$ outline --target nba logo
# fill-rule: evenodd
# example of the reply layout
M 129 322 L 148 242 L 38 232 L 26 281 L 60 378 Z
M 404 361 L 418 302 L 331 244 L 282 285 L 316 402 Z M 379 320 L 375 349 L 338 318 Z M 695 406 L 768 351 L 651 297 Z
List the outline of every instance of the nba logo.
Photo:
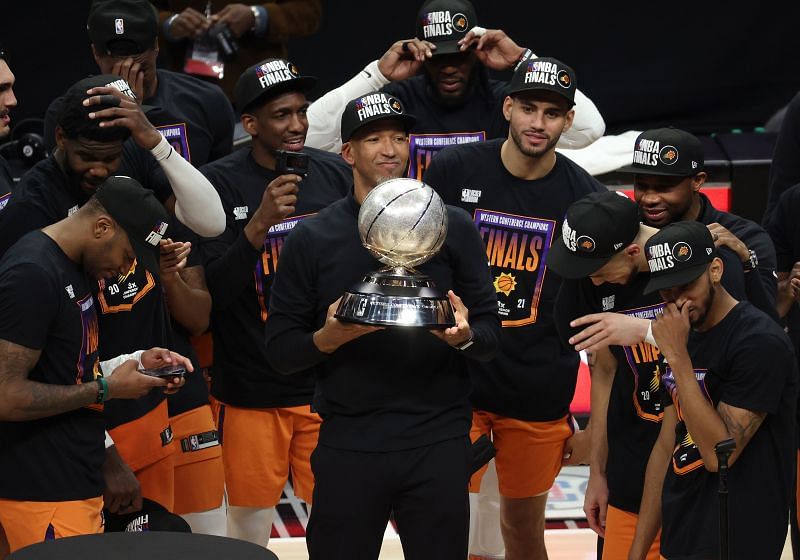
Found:
M 119 18 L 115 19 L 115 31 L 117 35 L 121 35 L 124 34 L 124 21 L 122 18 Z

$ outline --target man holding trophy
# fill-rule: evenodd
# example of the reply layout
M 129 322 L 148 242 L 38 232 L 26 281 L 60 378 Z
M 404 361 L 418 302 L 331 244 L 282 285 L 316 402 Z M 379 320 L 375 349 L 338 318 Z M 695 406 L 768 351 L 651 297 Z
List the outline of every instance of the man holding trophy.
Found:
M 465 211 L 444 205 L 430 187 L 411 179 L 403 179 L 408 161 L 408 128 L 413 121 L 398 99 L 377 91 L 349 102 L 342 117 L 343 159 L 353 167 L 353 193 L 296 226 L 285 244 L 273 286 L 266 330 L 267 355 L 274 370 L 287 374 L 315 367 L 318 381 L 313 405 L 323 419 L 318 446 L 311 459 L 315 480 L 314 503 L 308 528 L 309 558 L 377 558 L 389 516 L 393 513 L 407 560 L 429 558 L 461 560 L 467 556 L 468 514 L 467 485 L 471 467 L 469 383 L 461 360 L 490 360 L 495 353 L 500 330 L 496 299 L 479 234 Z M 361 491 L 353 495 L 343 481 L 359 479 Z M 344 297 L 354 305 L 340 304 Z

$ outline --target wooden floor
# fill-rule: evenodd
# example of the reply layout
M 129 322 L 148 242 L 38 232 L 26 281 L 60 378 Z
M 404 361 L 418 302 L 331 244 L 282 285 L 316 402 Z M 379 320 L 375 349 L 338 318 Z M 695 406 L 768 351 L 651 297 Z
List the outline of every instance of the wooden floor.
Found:
M 596 560 L 595 548 L 596 544 L 596 536 L 590 529 L 555 529 L 547 531 L 545 536 L 549 560 Z M 287 539 L 271 539 L 268 548 L 274 552 L 280 560 L 308 560 L 305 539 L 301 538 L 289 538 Z M 395 536 L 386 536 L 380 556 L 380 560 L 402 560 L 403 556 L 399 539 Z M 788 540 L 780 560 L 792 560 L 791 548 Z

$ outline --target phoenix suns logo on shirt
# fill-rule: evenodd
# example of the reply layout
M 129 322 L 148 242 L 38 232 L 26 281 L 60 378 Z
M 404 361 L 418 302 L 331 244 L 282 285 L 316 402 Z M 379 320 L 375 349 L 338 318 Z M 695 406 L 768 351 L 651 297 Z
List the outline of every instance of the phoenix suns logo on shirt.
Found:
M 290 233 L 299 222 L 313 214 L 314 213 L 287 218 L 270 228 L 265 239 L 261 258 L 257 261 L 254 273 L 255 286 L 261 314 L 262 321 L 266 321 L 268 315 L 267 306 L 271 284 L 278 265 L 278 259 L 284 243 Z
M 486 247 L 486 251 L 493 278 L 493 282 L 498 298 L 498 311 L 504 327 L 516 327 L 536 322 L 540 298 L 546 270 L 545 259 L 552 242 L 556 225 L 554 220 L 515 215 L 480 209 L 474 211 L 474 220 Z
M 663 407 L 661 399 L 661 377 L 664 372 L 664 360 L 658 348 L 646 342 L 640 342 L 635 345 L 623 347 L 627 361 L 634 378 L 634 392 L 632 402 L 638 417 L 651 422 L 660 422 L 663 417 Z M 621 311 L 626 315 L 647 320 L 655 320 L 657 312 L 663 310 L 664 304 L 659 304 Z

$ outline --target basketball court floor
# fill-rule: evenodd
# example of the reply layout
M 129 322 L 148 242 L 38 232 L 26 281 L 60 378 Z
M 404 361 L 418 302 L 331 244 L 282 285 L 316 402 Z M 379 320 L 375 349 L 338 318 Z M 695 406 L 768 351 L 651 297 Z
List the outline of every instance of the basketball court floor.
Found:
M 550 492 L 547 507 L 547 528 L 545 537 L 549 560 L 596 560 L 596 534 L 590 529 L 586 528 L 586 522 L 582 511 L 584 492 L 588 478 L 588 467 L 564 467 Z M 274 532 L 268 548 L 276 554 L 280 560 L 308 560 L 305 537 L 278 537 Z M 379 560 L 400 560 L 404 558 L 399 538 L 390 524 L 386 532 Z M 792 560 L 791 546 L 788 539 L 780 560 Z

